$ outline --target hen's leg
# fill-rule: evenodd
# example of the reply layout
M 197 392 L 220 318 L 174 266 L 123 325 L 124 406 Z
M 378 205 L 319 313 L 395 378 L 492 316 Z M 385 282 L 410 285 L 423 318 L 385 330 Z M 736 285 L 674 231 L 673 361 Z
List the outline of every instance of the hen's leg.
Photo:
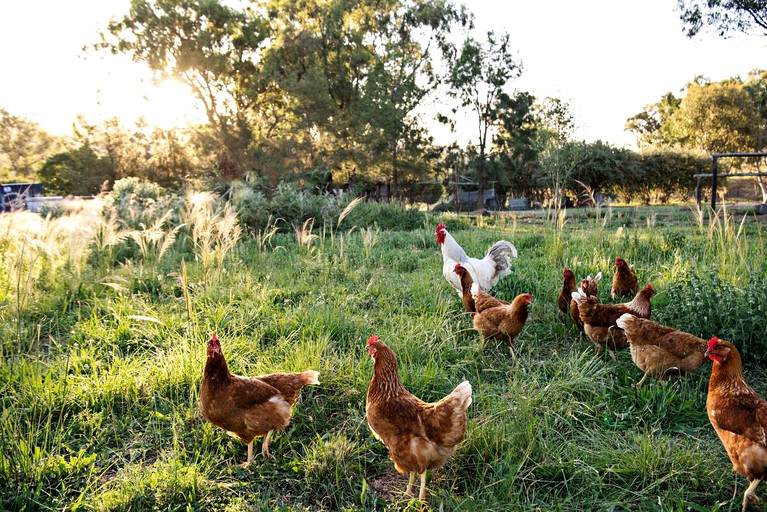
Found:
M 419 500 L 423 501 L 426 497 L 426 480 L 427 472 L 426 470 L 419 476 L 421 476 L 421 480 L 419 496 Z M 413 475 L 415 474 L 414 472 Z
M 247 444 L 248 453 L 247 458 L 245 465 L 250 464 L 253 460 L 254 457 L 253 452 L 253 440 L 251 440 L 251 442 Z
M 743 501 L 742 512 L 746 512 L 747 507 L 749 499 L 753 496 L 753 498 L 758 499 L 754 493 L 755 493 L 756 488 L 761 481 L 761 480 L 755 478 L 750 484 L 746 491 L 745 490 Z
M 632 387 L 636 389 L 640 388 L 641 386 L 648 376 L 648 373 L 645 373 L 638 383 L 632 384 Z
M 412 495 L 412 488 L 415 478 L 415 472 L 410 472 L 408 486 L 407 484 L 406 493 L 408 495 Z
M 272 457 L 272 456 L 269 451 L 269 447 L 270 439 L 271 436 L 273 431 L 268 431 L 266 435 L 262 444 L 262 454 L 266 457 Z

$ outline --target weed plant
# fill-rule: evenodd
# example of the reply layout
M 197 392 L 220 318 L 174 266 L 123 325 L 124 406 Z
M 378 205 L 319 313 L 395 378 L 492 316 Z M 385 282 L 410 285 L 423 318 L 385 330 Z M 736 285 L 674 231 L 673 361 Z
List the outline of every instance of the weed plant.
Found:
M 196 210 L 188 200 L 177 221 L 159 225 L 155 256 L 120 257 L 142 226 L 116 223 L 109 213 L 95 221 L 84 249 L 38 218 L 28 231 L 16 232 L 19 222 L 2 224 L 3 265 L 0 275 L 0 509 L 12 510 L 422 510 L 738 510 L 732 487 L 743 488 L 706 417 L 707 365 L 683 380 L 647 383 L 637 391 L 630 386 L 642 376 L 624 350 L 615 362 L 596 356 L 596 349 L 555 309 L 564 265 L 580 276 L 602 271 L 608 284 L 616 255 L 634 264 L 641 280 L 655 286 L 653 318 L 701 336 L 718 335 L 743 347 L 749 382 L 765 396 L 767 383 L 759 354 L 767 353 L 763 227 L 751 218 L 708 216 L 696 225 L 688 210 L 608 209 L 593 219 L 572 209 L 557 217 L 513 217 L 421 216 L 399 230 L 387 223 L 387 207 L 357 204 L 341 216 L 298 220 L 295 231 L 279 231 L 274 219 L 247 237 L 230 228 L 233 211 L 214 207 Z M 403 385 L 428 402 L 440 399 L 466 378 L 475 388 L 466 439 L 453 457 L 430 477 L 427 507 L 402 495 L 407 478 L 395 474 L 385 447 L 373 437 L 365 421 L 365 395 L 373 364 L 363 346 L 374 332 L 397 353 Z M 322 385 L 304 389 L 288 428 L 274 436 L 273 459 L 260 458 L 244 468 L 245 446 L 201 418 L 196 405 L 209 332 L 216 331 L 232 372 L 249 375 L 316 368 Z M 482 343 L 454 290 L 444 280 L 434 226 L 443 221 L 468 254 L 479 256 L 499 237 L 512 240 L 520 253 L 512 271 L 493 292 L 507 301 L 523 291 L 533 294 L 531 314 L 512 360 L 502 344 Z M 609 285 L 603 284 L 600 299 L 609 302 Z

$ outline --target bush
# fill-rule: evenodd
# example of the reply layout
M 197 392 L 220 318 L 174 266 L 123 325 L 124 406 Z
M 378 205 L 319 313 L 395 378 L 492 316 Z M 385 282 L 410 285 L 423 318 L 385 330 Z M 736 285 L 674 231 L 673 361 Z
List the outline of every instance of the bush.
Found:
M 293 226 L 300 226 L 308 219 L 315 219 L 315 226 L 319 227 L 323 225 L 336 226 L 341 213 L 355 197 L 350 194 L 335 195 L 319 194 L 300 189 L 295 183 L 282 183 L 278 185 L 270 199 L 262 191 L 241 183 L 232 186 L 232 202 L 242 223 L 253 230 L 263 230 L 272 219 L 281 230 L 291 230 Z M 361 202 L 351 212 L 341 224 L 340 229 L 350 229 L 354 226 L 361 228 L 376 225 L 382 229 L 414 230 L 422 228 L 426 216 L 420 211 L 408 208 L 399 203 L 389 203 Z
M 169 223 L 172 227 L 178 225 L 178 212 L 183 202 L 183 197 L 167 193 L 163 187 L 152 182 L 133 177 L 118 180 L 114 184 L 112 192 L 105 196 L 105 205 L 114 209 L 116 217 L 124 226 L 135 229 L 140 228 L 142 224 L 147 227 L 171 209 L 175 213 Z
M 356 206 L 342 226 L 351 227 L 351 226 L 366 227 L 376 225 L 380 228 L 386 230 L 405 230 L 410 231 L 422 228 L 426 219 L 425 214 L 415 209 L 408 208 L 400 203 L 387 203 L 363 202 Z
M 761 269 L 751 269 L 745 286 L 739 288 L 724 280 L 714 273 L 704 276 L 692 272 L 670 284 L 668 291 L 670 307 L 665 309 L 665 314 L 658 321 L 706 339 L 716 336 L 731 342 L 737 346 L 745 362 L 752 362 L 761 365 L 767 364 L 767 328 L 763 320 L 767 317 L 767 278 Z

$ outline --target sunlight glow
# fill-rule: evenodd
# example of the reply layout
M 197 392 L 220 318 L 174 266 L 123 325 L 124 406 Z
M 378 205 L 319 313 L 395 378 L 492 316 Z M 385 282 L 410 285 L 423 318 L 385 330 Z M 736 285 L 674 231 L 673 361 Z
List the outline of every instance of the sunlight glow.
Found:
M 144 97 L 145 105 L 143 109 L 146 121 L 151 125 L 166 129 L 185 126 L 204 122 L 204 117 L 197 107 L 196 101 L 189 87 L 177 80 L 167 79 L 157 85 L 149 87 Z

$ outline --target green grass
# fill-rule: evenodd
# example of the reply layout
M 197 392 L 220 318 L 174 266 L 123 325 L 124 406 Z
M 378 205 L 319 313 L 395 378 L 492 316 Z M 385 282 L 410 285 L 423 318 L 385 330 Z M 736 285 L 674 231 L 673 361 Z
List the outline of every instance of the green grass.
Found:
M 244 237 L 230 247 L 197 244 L 183 229 L 168 252 L 105 262 L 103 250 L 85 264 L 68 264 L 65 250 L 22 254 L 18 239 L 6 236 L 0 310 L 0 509 L 193 510 L 417 510 L 418 503 L 390 491 L 393 467 L 384 446 L 373 438 L 365 420 L 365 392 L 373 370 L 364 342 L 375 332 L 397 352 L 404 386 L 429 402 L 441 398 L 465 378 L 475 390 L 466 439 L 452 459 L 429 477 L 429 506 L 437 510 L 736 510 L 745 479 L 733 477 L 729 461 L 704 412 L 709 366 L 678 382 L 649 382 L 638 391 L 630 387 L 641 375 L 624 350 L 615 362 L 596 356 L 595 347 L 557 314 L 556 301 L 565 264 L 579 277 L 604 271 L 601 299 L 608 300 L 613 259 L 618 255 L 635 265 L 641 280 L 655 286 L 653 319 L 708 334 L 707 318 L 715 318 L 720 336 L 751 347 L 755 355 L 767 342 L 759 294 L 766 279 L 763 219 L 707 217 L 698 225 L 689 210 L 633 208 L 573 211 L 558 234 L 544 214 L 489 217 L 442 217 L 469 255 L 482 255 L 489 244 L 502 237 L 513 240 L 520 254 L 513 271 L 493 291 L 503 299 L 528 291 L 535 301 L 512 360 L 503 344 L 488 343 L 483 350 L 457 295 L 441 276 L 441 256 L 433 234 L 436 216 L 413 231 L 378 230 L 368 225 L 342 232 L 322 227 L 311 240 L 292 232 L 271 233 L 268 238 Z M 246 447 L 202 419 L 196 405 L 209 332 L 217 333 L 232 371 L 243 374 L 317 369 L 322 385 L 304 389 L 288 429 L 275 435 L 271 450 L 275 456 L 242 468 Z M 759 365 L 750 363 L 745 376 L 756 389 L 767 394 L 767 375 Z M 406 477 L 394 477 L 395 488 L 405 488 Z

